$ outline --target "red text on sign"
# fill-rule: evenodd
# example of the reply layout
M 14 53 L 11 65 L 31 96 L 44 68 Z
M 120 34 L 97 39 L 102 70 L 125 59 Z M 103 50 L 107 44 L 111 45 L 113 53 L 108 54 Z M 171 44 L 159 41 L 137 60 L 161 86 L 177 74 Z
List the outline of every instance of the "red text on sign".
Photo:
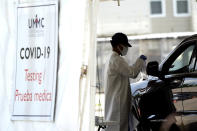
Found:
M 28 89 L 26 93 L 20 93 L 19 90 L 16 89 L 15 96 L 15 101 L 32 101 L 32 94 Z
M 39 85 L 40 84 L 42 83 L 43 73 L 39 72 L 30 72 L 29 69 L 25 69 L 25 80 L 31 82 L 37 81 Z

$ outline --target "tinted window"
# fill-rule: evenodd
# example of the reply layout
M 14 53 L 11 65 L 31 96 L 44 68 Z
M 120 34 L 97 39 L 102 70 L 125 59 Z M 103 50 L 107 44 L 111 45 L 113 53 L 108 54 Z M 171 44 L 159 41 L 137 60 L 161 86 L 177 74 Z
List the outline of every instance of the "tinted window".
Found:
M 151 14 L 162 14 L 162 6 L 161 3 L 162 5 L 161 1 L 151 1 Z
M 192 72 L 197 70 L 196 61 L 197 60 L 196 57 L 196 53 L 193 52 L 193 55 L 191 59 L 189 67 L 189 71 Z
M 190 46 L 179 55 L 175 60 L 171 66 L 172 67 L 168 70 L 171 72 L 174 72 L 184 68 L 188 66 L 189 66 L 192 54 L 195 46 L 193 45 Z
M 197 64 L 195 64 L 195 69 L 193 70 L 197 71 Z
M 188 1 L 186 0 L 177 0 L 177 13 L 179 14 L 184 13 L 188 13 Z

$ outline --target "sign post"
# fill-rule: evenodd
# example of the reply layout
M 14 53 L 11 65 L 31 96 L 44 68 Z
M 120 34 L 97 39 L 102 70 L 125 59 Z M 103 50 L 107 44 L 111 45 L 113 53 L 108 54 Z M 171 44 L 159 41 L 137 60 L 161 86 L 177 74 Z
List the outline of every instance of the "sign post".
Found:
M 15 89 L 14 89 L 12 120 L 24 120 L 47 121 L 53 121 L 54 115 L 55 96 L 56 88 L 57 61 L 58 47 L 58 4 L 57 0 L 52 2 L 47 2 L 28 4 L 19 4 L 17 7 L 17 34 L 16 59 L 15 82 Z

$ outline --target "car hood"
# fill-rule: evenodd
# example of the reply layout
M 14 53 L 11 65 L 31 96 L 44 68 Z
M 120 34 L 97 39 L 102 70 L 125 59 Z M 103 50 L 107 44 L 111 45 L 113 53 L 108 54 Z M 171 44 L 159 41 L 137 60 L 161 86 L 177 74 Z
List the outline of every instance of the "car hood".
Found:
M 137 97 L 135 96 L 140 96 L 148 92 L 153 91 L 158 88 L 153 88 L 156 87 L 164 85 L 163 82 L 156 77 L 150 77 L 146 80 L 140 81 L 130 84 L 131 92 L 132 92 L 132 96 Z
M 141 95 L 145 93 L 147 89 L 147 87 L 149 80 L 145 80 L 143 81 L 139 81 L 135 83 L 133 83 L 130 85 L 132 94 L 132 96 Z

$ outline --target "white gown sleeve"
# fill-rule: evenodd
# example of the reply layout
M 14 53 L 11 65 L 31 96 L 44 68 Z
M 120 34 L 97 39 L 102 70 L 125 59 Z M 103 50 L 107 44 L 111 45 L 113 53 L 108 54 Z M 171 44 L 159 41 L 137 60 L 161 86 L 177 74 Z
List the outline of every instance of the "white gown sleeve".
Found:
M 137 59 L 135 63 L 131 66 L 129 66 L 129 65 L 122 57 L 118 62 L 119 67 L 118 68 L 118 72 L 123 75 L 126 76 L 127 76 L 131 78 L 136 78 L 140 72 L 143 67 L 145 63 L 145 61 L 139 58 Z

